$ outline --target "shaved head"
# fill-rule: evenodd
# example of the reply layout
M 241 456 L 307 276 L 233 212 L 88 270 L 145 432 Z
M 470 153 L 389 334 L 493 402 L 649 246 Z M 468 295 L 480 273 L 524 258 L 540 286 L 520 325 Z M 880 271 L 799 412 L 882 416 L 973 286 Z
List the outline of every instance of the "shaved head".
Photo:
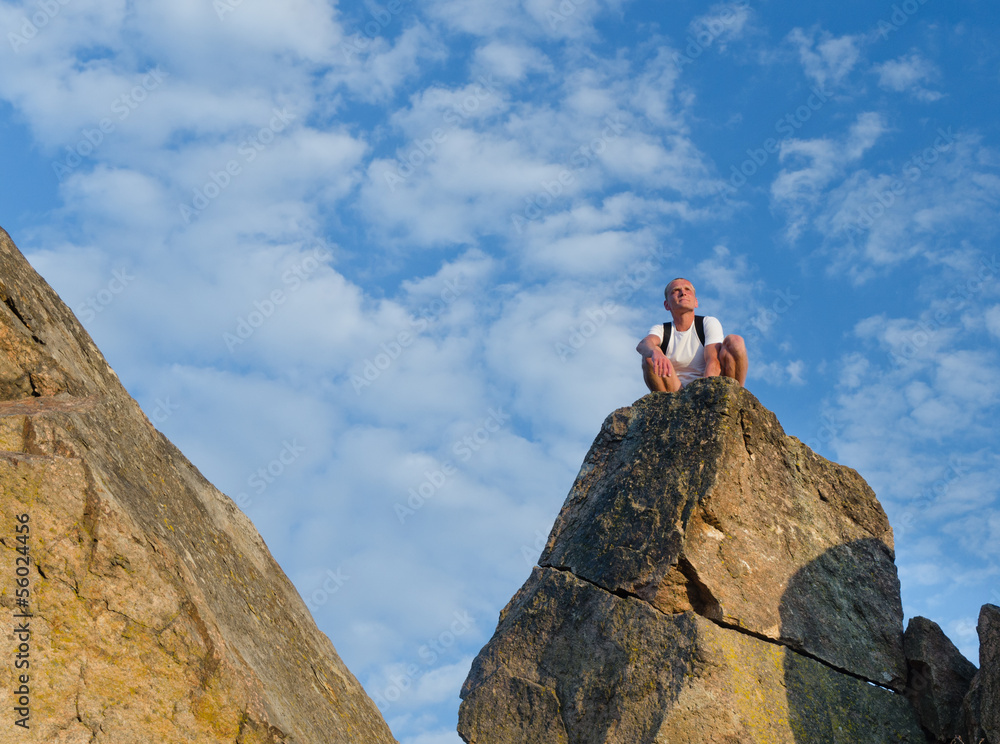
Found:
M 693 290 L 693 284 L 690 282 L 691 281 L 681 277 L 677 277 L 669 282 L 665 288 L 664 293 L 665 299 L 669 301 L 669 293 L 672 285 L 677 282 L 686 282 L 691 285 Z

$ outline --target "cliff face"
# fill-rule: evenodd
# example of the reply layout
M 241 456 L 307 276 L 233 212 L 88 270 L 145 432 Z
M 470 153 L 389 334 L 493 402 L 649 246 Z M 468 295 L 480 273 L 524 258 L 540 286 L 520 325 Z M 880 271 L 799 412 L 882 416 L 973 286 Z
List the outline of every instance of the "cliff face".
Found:
M 902 614 L 890 526 L 872 491 L 853 470 L 831 463 L 784 434 L 777 420 L 748 392 L 724 377 L 697 381 L 677 394 L 651 394 L 609 416 L 587 456 L 533 574 L 503 611 L 495 635 L 477 657 L 462 692 L 459 734 L 474 744 L 712 742 L 852 742 L 925 742 L 925 738 L 906 695 L 907 663 L 903 649 Z
M 906 693 L 930 742 L 950 744 L 961 734 L 961 707 L 977 671 L 975 666 L 964 657 L 936 623 L 921 617 L 915 617 L 910 620 L 904 635 L 904 647 L 909 669 L 908 683 Z
M 1000 744 L 1000 607 L 987 603 L 981 609 L 977 627 L 980 644 L 980 668 L 973 679 L 968 693 L 963 702 L 961 712 L 966 734 L 964 741 L 968 744 Z
M 14 692 L 15 713 L 8 704 L 4 727 L 17 741 L 54 743 L 217 742 L 352 742 L 374 744 L 395 742 L 378 711 L 314 623 L 303 602 L 247 518 L 154 429 L 68 309 L 22 257 L 7 235 L 0 229 L 0 574 L 0 601 L 20 664 L 3 663 L 0 688 Z

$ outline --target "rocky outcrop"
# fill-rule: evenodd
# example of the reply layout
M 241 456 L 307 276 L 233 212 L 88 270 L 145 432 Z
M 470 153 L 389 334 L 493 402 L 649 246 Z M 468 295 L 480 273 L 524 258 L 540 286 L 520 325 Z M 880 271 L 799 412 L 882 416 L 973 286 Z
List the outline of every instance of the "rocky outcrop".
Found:
M 854 471 L 823 459 L 783 432 L 775 417 L 730 379 L 714 378 L 693 383 L 678 394 L 652 394 L 610 415 L 586 457 L 533 575 L 503 611 L 496 633 L 476 659 L 463 689 L 458 733 L 473 744 L 642 742 L 925 742 L 925 738 L 904 694 L 907 672 L 891 528 L 872 491 Z
M 148 742 L 318 743 L 390 744 L 394 740 L 376 708 L 315 625 L 299 595 L 273 559 L 249 520 L 202 476 L 147 420 L 71 313 L 0 230 L 0 573 L 0 600 L 7 624 L 26 625 L 13 639 L 26 665 L 3 664 L 1 688 L 14 692 L 23 721 L 17 740 L 64 744 L 97 741 L 108 744 Z
M 1000 744 L 1000 607 L 986 603 L 981 609 L 977 627 L 980 645 L 980 668 L 973 680 L 969 691 L 962 705 L 962 715 L 966 734 L 963 741 L 967 744 Z
M 904 637 L 904 648 L 909 672 L 906 694 L 913 705 L 920 723 L 931 741 L 941 744 L 948 744 L 962 733 L 961 706 L 977 670 L 975 666 L 964 657 L 936 623 L 924 617 L 914 617 L 909 621 Z

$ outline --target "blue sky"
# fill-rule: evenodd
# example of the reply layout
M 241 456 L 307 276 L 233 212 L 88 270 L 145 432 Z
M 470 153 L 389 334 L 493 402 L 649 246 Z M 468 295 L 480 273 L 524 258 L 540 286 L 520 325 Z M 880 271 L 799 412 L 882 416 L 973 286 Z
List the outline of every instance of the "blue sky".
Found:
M 640 3 L 617 0 L 398 1 L 380 4 L 245 0 L 1 0 L 0 10 L 0 223 L 82 321 L 145 412 L 213 482 L 241 504 L 403 744 L 455 744 L 459 687 L 507 601 L 524 580 L 604 416 L 644 395 L 634 344 L 663 316 L 662 287 L 676 275 L 694 281 L 703 310 L 749 341 L 751 391 L 797 436 L 822 454 L 857 469 L 875 489 L 894 526 L 905 613 L 933 618 L 977 662 L 976 618 L 982 602 L 1000 602 L 1000 534 L 997 377 L 1000 301 L 997 6 L 988 1 Z

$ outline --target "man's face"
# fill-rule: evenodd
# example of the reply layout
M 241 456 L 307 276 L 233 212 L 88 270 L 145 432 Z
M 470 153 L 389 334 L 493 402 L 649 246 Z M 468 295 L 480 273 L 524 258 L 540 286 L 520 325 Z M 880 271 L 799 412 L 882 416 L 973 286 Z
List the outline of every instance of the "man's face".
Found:
M 668 286 L 667 298 L 664 304 L 667 310 L 681 309 L 688 310 L 692 310 L 698 307 L 698 303 L 693 286 L 686 280 L 676 280 L 671 282 Z

